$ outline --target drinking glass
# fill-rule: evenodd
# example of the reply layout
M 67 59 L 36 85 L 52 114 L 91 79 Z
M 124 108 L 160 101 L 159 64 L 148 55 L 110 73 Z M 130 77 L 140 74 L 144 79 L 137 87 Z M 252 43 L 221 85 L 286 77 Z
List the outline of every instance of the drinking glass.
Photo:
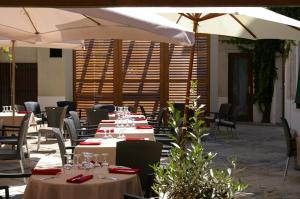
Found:
M 79 169 L 80 167 L 80 156 L 82 155 L 78 154 L 74 154 L 73 163 L 74 167 Z
M 71 158 L 69 158 L 69 155 L 64 155 L 64 156 L 66 160 L 66 164 L 63 165 L 63 170 L 64 174 L 71 174 L 71 170 L 73 166 L 72 163 L 73 163 Z
M 89 170 L 89 169 L 93 168 L 93 164 L 90 162 L 92 157 L 93 157 L 93 153 L 87 152 L 82 152 L 82 154 L 84 157 L 84 161 L 82 163 L 83 167 L 85 170 Z
M 109 138 L 107 134 L 108 132 L 109 134 L 109 129 L 107 132 L 107 129 L 103 129 L 104 133 L 104 137 L 102 138 L 107 139 Z
M 99 162 L 99 154 L 94 154 L 94 158 L 95 164 L 94 162 L 94 167 L 100 167 L 101 166 Z

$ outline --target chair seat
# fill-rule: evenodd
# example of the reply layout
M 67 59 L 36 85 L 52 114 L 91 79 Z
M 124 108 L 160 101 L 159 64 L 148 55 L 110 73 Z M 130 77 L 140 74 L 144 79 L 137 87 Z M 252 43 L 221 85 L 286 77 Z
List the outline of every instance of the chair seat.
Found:
M 224 120 L 220 120 L 219 122 L 220 123 L 218 124 L 223 126 L 235 128 L 235 123 L 231 121 Z
M 17 138 L 13 139 L 15 138 L 9 138 L 5 139 L 0 139 L 0 143 L 2 144 L 17 145 L 18 143 L 18 142 Z
M 0 159 L 3 160 L 14 160 L 19 159 L 20 155 L 16 153 L 18 152 L 16 150 L 6 149 L 0 149 Z

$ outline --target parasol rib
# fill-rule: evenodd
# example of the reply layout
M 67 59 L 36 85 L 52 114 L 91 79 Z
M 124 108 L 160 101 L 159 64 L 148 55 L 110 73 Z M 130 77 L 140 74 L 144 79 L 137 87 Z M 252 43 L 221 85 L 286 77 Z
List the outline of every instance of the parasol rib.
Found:
M 81 14 L 85 17 L 99 26 L 103 25 L 94 19 L 84 14 Z
M 250 35 L 251 33 L 251 36 L 255 39 L 257 39 L 257 36 L 243 24 L 237 17 L 232 14 L 229 15 L 240 24 Z
M 39 32 L 35 26 L 27 10 L 23 7 L 23 9 L 30 22 L 34 29 L 35 30 L 35 34 L 39 34 Z

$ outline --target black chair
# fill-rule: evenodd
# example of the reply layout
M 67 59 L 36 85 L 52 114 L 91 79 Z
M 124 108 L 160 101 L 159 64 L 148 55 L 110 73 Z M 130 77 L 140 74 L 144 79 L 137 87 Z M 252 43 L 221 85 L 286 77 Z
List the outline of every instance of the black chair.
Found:
M 43 123 L 43 126 L 46 120 L 47 122 L 47 119 L 44 113 L 45 112 L 41 112 L 40 104 L 38 102 L 30 101 L 26 101 L 28 102 L 24 102 L 25 107 L 26 111 L 28 111 L 33 112 L 34 116 L 40 119 L 35 121 L 38 123 L 36 124 L 42 125 Z
M 117 143 L 116 154 L 116 165 L 117 165 L 141 169 L 139 174 L 142 188 L 145 192 L 145 197 L 149 197 L 150 193 L 151 193 L 151 189 L 154 173 L 151 165 L 158 164 L 160 160 L 162 148 L 162 144 L 154 141 L 133 140 L 131 141 L 121 141 Z
M 238 107 L 232 108 L 230 109 L 232 110 L 229 114 L 228 118 L 226 119 L 220 119 L 216 120 L 216 122 L 219 130 L 220 126 L 223 126 L 227 128 L 227 133 L 229 133 L 228 128 L 230 128 L 232 136 L 233 136 L 233 129 L 236 129 L 236 126 L 237 116 L 239 108 Z
M 14 178 L 28 178 L 33 174 L 29 173 L 0 173 L 0 179 L 5 178 L 11 179 Z M 10 196 L 9 191 L 9 186 L 7 185 L 2 185 L 1 187 L 0 185 L 0 190 L 3 189 L 5 190 L 5 199 L 9 199 L 10 198 L 9 194 Z M 0 198 L 1 199 L 2 199 L 1 195 Z
M 57 128 L 53 128 L 48 130 L 49 131 L 54 135 L 58 143 L 59 148 L 62 162 L 62 166 L 63 165 L 67 163 L 67 158 L 69 157 L 71 158 L 73 154 L 71 153 L 67 153 L 67 149 L 69 149 L 73 151 L 75 147 L 73 146 L 66 147 L 65 144 L 64 139 L 59 129 Z
M 115 108 L 116 107 L 112 104 L 97 104 L 92 108 L 97 109 L 107 109 L 109 113 L 110 112 L 114 112 Z
M 57 101 L 57 106 L 59 107 L 63 107 L 67 106 L 67 110 L 66 115 L 69 115 L 69 112 L 72 111 L 76 111 L 76 103 L 72 101 Z
M 77 134 L 75 126 L 73 120 L 68 118 L 65 118 L 64 121 L 65 127 L 67 131 L 67 132 L 69 135 L 71 143 L 71 146 L 75 146 L 79 144 L 79 142 L 83 141 L 90 137 L 90 138 L 95 136 L 93 135 L 88 135 L 82 136 Z
M 39 150 L 40 146 L 41 135 L 43 132 L 46 136 L 46 138 L 49 136 L 47 136 L 49 133 L 49 128 L 58 128 L 63 136 L 64 134 L 64 119 L 66 115 L 66 113 L 67 107 L 45 107 L 47 116 L 48 124 L 48 125 L 49 126 L 40 128 L 38 132 L 38 138 L 37 151 Z
M 286 153 L 287 157 L 285 169 L 284 173 L 283 180 L 284 181 L 287 174 L 290 158 L 291 157 L 296 157 L 297 153 L 296 142 L 295 138 L 291 135 L 290 129 L 287 120 L 285 118 L 281 118 L 282 122 L 286 144 Z
M 29 125 L 29 119 L 25 119 L 27 120 L 23 121 L 22 125 L 17 137 L 17 146 L 11 149 L 4 148 L 0 148 L 0 160 L 19 160 L 20 165 L 22 173 L 24 173 L 25 157 L 24 151 L 23 150 L 23 146 L 26 140 L 26 135 L 28 131 Z
M 70 114 L 70 118 L 73 120 L 74 124 L 76 130 L 78 135 L 83 135 L 87 133 L 92 133 L 96 131 L 98 126 L 97 124 L 97 126 L 93 125 L 90 126 L 86 124 L 84 124 L 84 122 L 80 120 L 79 116 L 78 116 L 77 112 L 73 111 L 70 111 L 69 114 Z
M 3 124 L 2 129 L 0 129 L 1 132 L 2 130 L 2 133 L 7 132 L 17 132 L 17 134 L 19 134 L 22 126 L 23 126 L 23 124 L 27 119 L 29 122 L 32 113 L 28 113 L 27 115 L 26 113 L 22 120 L 20 126 L 4 125 Z M 14 147 L 14 146 L 18 144 L 18 136 L 14 136 L 16 135 L 14 133 L 13 136 L 0 136 L 0 144 L 11 145 Z M 31 156 L 30 155 L 26 137 L 27 137 L 27 133 L 26 131 L 24 142 L 23 144 L 26 146 L 27 153 L 27 157 Z
M 26 111 L 25 106 L 21 105 L 15 105 L 16 111 Z
M 109 110 L 107 109 L 101 109 L 103 108 L 99 109 L 92 108 L 90 109 L 86 109 L 87 117 L 87 125 L 91 126 L 98 127 L 99 124 L 101 120 L 108 120 L 109 118 L 108 114 Z
M 159 112 L 150 113 L 152 114 L 146 113 L 146 112 L 143 106 L 141 105 L 139 105 L 141 111 L 144 116 L 148 119 L 153 120 L 157 117 L 158 113 Z

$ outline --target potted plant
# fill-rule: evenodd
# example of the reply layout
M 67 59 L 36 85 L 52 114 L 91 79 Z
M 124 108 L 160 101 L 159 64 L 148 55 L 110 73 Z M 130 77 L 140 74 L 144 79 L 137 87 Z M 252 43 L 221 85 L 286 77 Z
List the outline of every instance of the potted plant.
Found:
M 205 152 L 202 145 L 201 139 L 206 135 L 203 126 L 204 122 L 198 118 L 203 111 L 203 106 L 197 106 L 197 98 L 193 100 L 193 104 L 189 108 L 193 111 L 194 115 L 189 118 L 189 127 L 184 134 L 183 130 L 180 126 L 184 118 L 176 111 L 171 103 L 169 103 L 170 117 L 169 124 L 174 130 L 174 135 L 171 136 L 174 140 L 174 146 L 171 150 L 168 164 L 164 166 L 154 165 L 153 168 L 156 174 L 153 190 L 159 194 L 162 198 L 175 199 L 227 199 L 236 198 L 239 193 L 244 190 L 247 186 L 243 184 L 239 181 L 235 181 L 232 175 L 232 169 L 235 168 L 235 163 L 233 160 L 231 168 L 220 169 L 213 166 L 213 161 L 217 153 Z M 196 84 L 194 81 L 192 85 Z

